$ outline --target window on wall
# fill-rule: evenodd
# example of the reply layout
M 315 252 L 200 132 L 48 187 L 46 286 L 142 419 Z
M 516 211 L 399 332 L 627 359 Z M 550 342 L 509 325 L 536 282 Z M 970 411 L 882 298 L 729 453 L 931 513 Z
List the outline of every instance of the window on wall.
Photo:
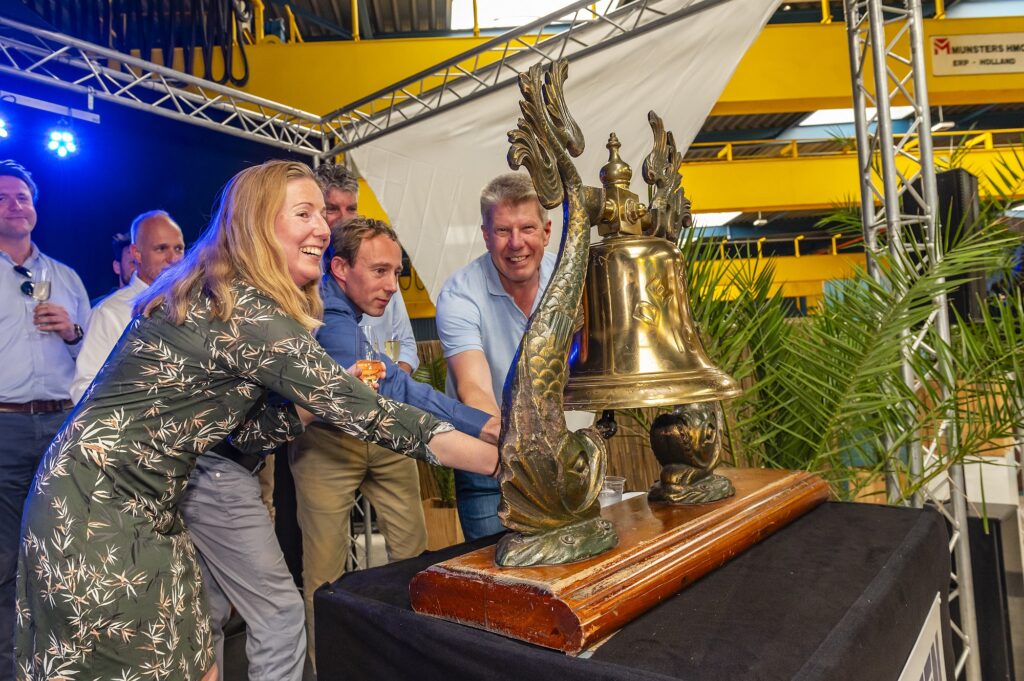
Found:
M 505 29 L 521 26 L 551 13 L 569 4 L 570 0 L 519 0 L 513 3 L 506 0 L 476 0 L 479 25 L 481 29 Z M 451 30 L 471 30 L 473 26 L 473 0 L 453 0 L 451 6 Z M 590 4 L 599 13 L 606 13 L 619 0 L 603 0 Z M 565 22 L 571 20 L 573 14 L 569 13 L 564 18 Z M 591 14 L 580 12 L 580 18 L 587 18 Z

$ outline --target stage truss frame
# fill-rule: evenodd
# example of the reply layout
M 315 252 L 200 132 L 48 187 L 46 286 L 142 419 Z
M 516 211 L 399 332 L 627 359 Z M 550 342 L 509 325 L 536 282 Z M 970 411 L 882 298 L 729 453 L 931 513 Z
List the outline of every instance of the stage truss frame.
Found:
M 943 258 L 937 215 L 938 199 L 925 68 L 921 0 L 844 0 L 853 90 L 855 125 L 861 191 L 860 206 L 869 273 L 882 285 L 895 286 L 873 259 L 885 249 L 894 263 L 906 263 L 915 257 L 934 264 Z M 935 488 L 921 484 L 925 460 L 934 460 L 940 451 L 956 452 L 960 443 L 955 416 L 948 412 L 934 430 L 935 436 L 925 444 L 915 438 L 911 439 L 906 483 L 916 489 L 908 499 L 903 493 L 899 460 L 887 464 L 886 489 L 890 503 L 905 503 L 920 508 L 926 501 L 944 515 L 951 528 L 950 550 L 953 558 L 950 604 L 959 608 L 960 626 L 953 623 L 953 633 L 963 645 L 955 665 L 955 678 L 982 681 L 969 542 L 967 500 L 963 465 L 948 467 L 948 499 Z M 932 299 L 933 310 L 926 323 L 903 337 L 902 379 L 910 391 L 922 388 L 909 360 L 912 353 L 927 353 L 933 359 L 935 373 L 944 377 L 943 385 L 953 385 L 953 363 L 945 351 L 950 341 L 949 313 L 945 293 Z M 891 109 L 895 104 L 912 106 L 908 131 L 897 139 L 893 132 Z M 896 163 L 897 157 L 908 163 L 909 171 L 901 171 Z M 914 242 L 914 234 L 923 235 L 923 243 Z M 868 116 L 868 107 L 875 107 L 874 118 Z M 949 398 L 948 389 L 943 390 L 943 399 Z

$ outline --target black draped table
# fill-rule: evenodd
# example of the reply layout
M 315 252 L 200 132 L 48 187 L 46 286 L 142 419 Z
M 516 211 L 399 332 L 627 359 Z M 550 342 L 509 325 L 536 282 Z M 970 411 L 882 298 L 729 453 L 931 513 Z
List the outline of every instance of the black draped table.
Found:
M 941 635 L 948 679 L 952 661 L 947 596 L 950 572 L 947 530 L 937 512 L 862 504 L 825 503 L 626 625 L 587 657 L 573 657 L 480 630 L 418 614 L 410 609 L 407 587 L 412 576 L 428 566 L 497 541 L 491 537 L 385 566 L 347 574 L 315 594 L 318 678 L 322 681 L 512 679 L 569 681 L 640 680 L 748 680 L 897 681 L 938 593 L 941 597 Z

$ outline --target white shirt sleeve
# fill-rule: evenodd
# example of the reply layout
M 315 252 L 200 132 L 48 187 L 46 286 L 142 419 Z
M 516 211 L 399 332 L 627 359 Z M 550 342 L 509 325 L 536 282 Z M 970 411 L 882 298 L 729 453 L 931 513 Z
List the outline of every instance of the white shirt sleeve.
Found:
M 70 388 L 71 399 L 77 403 L 85 393 L 124 331 L 127 325 L 116 306 L 101 304 L 92 311 L 76 362 L 76 372 Z
M 411 323 L 403 297 L 400 292 L 393 296 L 389 305 L 391 314 L 390 318 L 391 326 L 389 332 L 400 340 L 401 346 L 399 361 L 408 363 L 414 372 L 418 367 L 419 363 L 416 340 L 412 330 Z

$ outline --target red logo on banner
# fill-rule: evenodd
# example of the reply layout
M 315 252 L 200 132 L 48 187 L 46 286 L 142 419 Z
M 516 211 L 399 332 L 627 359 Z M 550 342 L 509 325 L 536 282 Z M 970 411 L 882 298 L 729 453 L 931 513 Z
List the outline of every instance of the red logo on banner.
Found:
M 933 40 L 933 54 L 951 54 L 951 47 L 949 38 L 943 37 L 935 37 Z

